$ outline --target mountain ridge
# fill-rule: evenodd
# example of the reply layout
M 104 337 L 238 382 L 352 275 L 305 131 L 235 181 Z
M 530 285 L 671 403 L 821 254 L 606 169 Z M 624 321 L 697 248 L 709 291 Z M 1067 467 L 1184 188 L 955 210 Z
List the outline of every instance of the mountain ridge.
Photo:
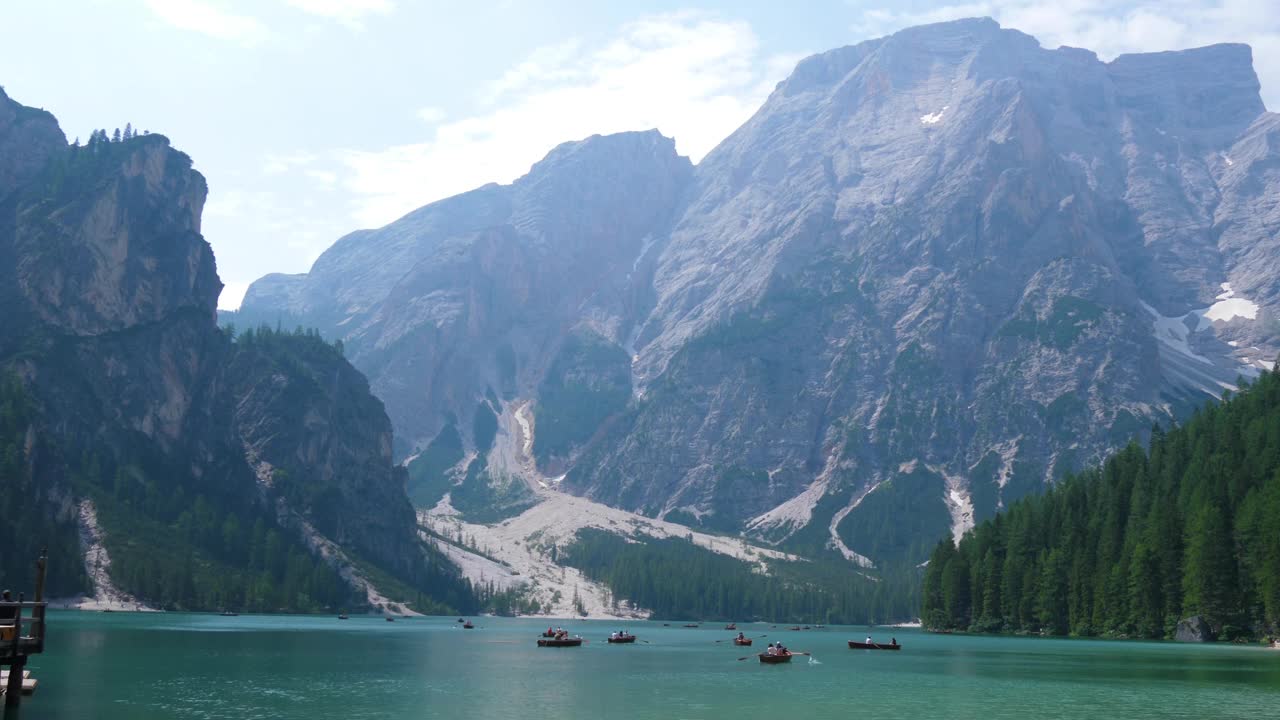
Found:
M 493 205 L 535 175 L 428 205 L 380 230 L 354 232 L 291 284 L 342 297 L 325 276 L 400 271 L 402 264 L 376 257 L 352 263 L 354 249 L 391 242 L 424 255 L 399 281 L 362 291 L 380 296 L 377 307 L 348 303 L 349 313 L 271 303 L 274 279 L 252 287 L 242 308 L 246 317 L 297 319 L 351 346 L 405 441 L 396 457 L 413 457 L 455 418 L 467 460 L 444 474 L 454 483 L 551 483 L 625 510 L 876 564 L 919 564 L 942 528 L 958 533 L 1012 501 L 1081 466 L 1268 366 L 1278 347 L 1275 210 L 1266 192 L 1275 186 L 1274 116 L 1264 110 L 1248 47 L 1236 44 L 1102 60 L 1086 49 L 1043 49 L 1034 38 L 983 18 L 919 27 L 804 59 L 754 116 L 693 167 L 641 153 L 645 174 L 621 177 L 610 164 L 539 168 L 571 189 L 579 172 L 629 195 L 648 222 L 626 222 L 585 271 L 566 273 L 584 228 L 564 221 L 548 236 L 536 218 L 617 218 L 619 205 L 583 196 L 523 194 L 532 203 L 507 216 Z M 500 417 L 523 412 L 537 449 L 539 427 L 574 428 L 574 419 L 597 418 L 528 466 L 508 466 L 466 429 L 481 405 Z M 598 390 L 619 385 L 617 352 L 560 354 L 571 336 L 629 355 L 630 401 Z M 545 263 L 494 264 L 486 235 Z M 544 402 L 547 387 L 581 406 Z M 909 532 L 885 525 L 885 512 L 902 518 Z M 550 236 L 560 256 L 538 255 Z M 539 284 L 560 291 L 547 297 L 528 291 Z

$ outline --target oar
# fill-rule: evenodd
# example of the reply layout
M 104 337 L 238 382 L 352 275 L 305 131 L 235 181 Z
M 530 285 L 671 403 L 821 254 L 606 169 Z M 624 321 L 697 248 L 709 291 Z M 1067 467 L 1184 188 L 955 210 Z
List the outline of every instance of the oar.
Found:
M 750 655 L 738 658 L 737 657 L 737 661 L 741 661 L 746 660 L 752 657 L 756 657 L 759 655 L 757 654 L 752 654 Z

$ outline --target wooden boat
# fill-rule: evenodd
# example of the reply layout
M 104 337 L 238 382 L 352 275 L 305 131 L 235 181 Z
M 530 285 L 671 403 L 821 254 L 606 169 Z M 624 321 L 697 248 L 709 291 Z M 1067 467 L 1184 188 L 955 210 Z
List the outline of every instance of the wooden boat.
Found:
M 689 624 L 685 624 L 684 627 L 687 628 L 696 628 L 701 627 L 697 624 L 695 623 L 691 623 Z
M 344 613 L 337 616 L 337 619 L 341 620 L 345 620 L 349 619 L 347 614 Z
M 563 638 L 537 639 L 537 647 L 577 647 L 583 645 L 583 639 L 578 636 L 573 638 Z
M 723 628 L 726 630 L 733 631 L 737 630 L 737 628 L 736 623 L 729 623 Z
M 463 624 L 462 628 L 465 629 L 473 629 L 476 627 L 469 621 L 468 621 Z
M 770 664 L 789 663 L 793 657 L 793 653 L 787 652 L 781 655 L 770 655 L 767 653 L 759 653 L 759 659 L 762 664 Z
M 219 614 L 224 617 L 237 617 L 238 613 L 229 610 L 225 610 Z
M 386 616 L 385 619 L 388 622 L 394 622 L 395 618 L 391 616 Z
M 458 618 L 456 622 L 459 623 L 463 623 L 466 621 L 462 618 Z
M 850 640 L 848 643 L 849 648 L 853 649 L 876 650 L 901 650 L 901 644 L 893 644 L 865 643 Z
M 733 644 L 737 646 L 750 646 L 754 643 L 752 638 L 733 638 Z
M 612 636 L 607 639 L 607 642 L 611 644 L 623 644 L 634 643 L 637 639 L 635 635 L 623 635 L 621 636 Z
M 800 626 L 793 626 L 786 629 L 793 631 L 797 631 L 801 630 Z

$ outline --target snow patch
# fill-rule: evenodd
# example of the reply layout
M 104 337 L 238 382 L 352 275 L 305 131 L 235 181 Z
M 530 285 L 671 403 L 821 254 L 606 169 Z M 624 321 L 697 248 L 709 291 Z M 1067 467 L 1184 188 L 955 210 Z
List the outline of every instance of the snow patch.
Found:
M 1216 296 L 1216 302 L 1208 308 L 1197 312 L 1201 315 L 1201 320 L 1197 327 L 1198 330 L 1204 330 L 1211 326 L 1213 321 L 1219 321 L 1228 322 L 1237 317 L 1250 320 L 1256 320 L 1259 305 L 1244 298 L 1236 297 L 1230 283 L 1224 281 L 1221 285 L 1223 292 Z
M 1149 304 L 1142 302 L 1143 307 L 1153 316 L 1153 329 L 1157 341 L 1174 352 L 1202 363 L 1212 365 L 1211 361 L 1193 351 L 1189 346 L 1188 337 L 1191 331 L 1186 322 L 1187 316 L 1175 317 L 1164 316 Z
M 920 117 L 920 122 L 925 125 L 933 125 L 939 123 L 942 119 L 945 112 L 950 106 L 944 106 L 943 108 L 935 113 L 926 114 Z
M 1234 161 L 1225 153 L 1221 153 L 1221 157 L 1227 166 L 1234 166 Z

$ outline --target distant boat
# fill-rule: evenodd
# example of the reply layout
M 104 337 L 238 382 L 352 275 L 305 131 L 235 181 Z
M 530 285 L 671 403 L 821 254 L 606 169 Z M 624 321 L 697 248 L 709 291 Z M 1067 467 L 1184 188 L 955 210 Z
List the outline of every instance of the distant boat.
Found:
M 734 645 L 741 646 L 750 646 L 754 643 L 752 638 L 734 638 L 733 641 Z
M 634 643 L 637 639 L 635 635 L 618 635 L 616 636 L 610 636 L 607 640 L 608 643 L 613 644 L 621 644 Z
M 731 630 L 729 631 L 737 630 L 737 628 L 736 623 L 729 623 L 723 628 L 726 630 Z
M 889 644 L 867 643 L 859 642 L 850 640 L 847 645 L 852 649 L 877 650 L 901 650 L 901 645 L 894 643 Z
M 700 627 L 699 624 L 693 623 L 689 623 L 691 624 L 685 624 L 684 627 L 687 628 L 696 628 Z
M 793 653 L 787 652 L 780 655 L 771 655 L 767 653 L 759 653 L 759 659 L 762 664 L 772 664 L 789 663 L 793 657 Z
M 474 629 L 475 627 L 470 621 L 466 621 L 461 628 L 466 629 Z
M 788 628 L 788 630 L 793 631 L 797 631 L 801 630 L 800 626 L 793 626 Z
M 583 639 L 580 637 L 566 638 L 537 639 L 537 647 L 577 647 L 583 645 Z
M 341 620 L 345 620 L 349 619 L 347 614 L 343 613 L 344 614 L 338 614 L 337 619 Z
M 388 622 L 394 622 L 395 618 L 391 616 L 386 616 L 385 619 Z
M 238 617 L 238 613 L 229 610 L 225 610 L 219 614 L 224 617 Z
M 462 618 L 458 618 L 456 622 L 459 623 L 463 623 L 466 621 Z

